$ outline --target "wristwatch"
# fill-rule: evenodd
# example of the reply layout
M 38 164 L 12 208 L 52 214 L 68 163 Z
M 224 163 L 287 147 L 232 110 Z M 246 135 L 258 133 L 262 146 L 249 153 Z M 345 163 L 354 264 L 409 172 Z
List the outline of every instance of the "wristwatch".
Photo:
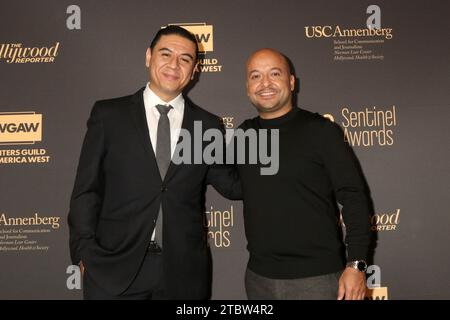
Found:
M 366 272 L 367 268 L 367 264 L 366 261 L 362 260 L 357 260 L 353 261 L 347 262 L 346 267 L 350 267 L 355 269 L 361 272 Z

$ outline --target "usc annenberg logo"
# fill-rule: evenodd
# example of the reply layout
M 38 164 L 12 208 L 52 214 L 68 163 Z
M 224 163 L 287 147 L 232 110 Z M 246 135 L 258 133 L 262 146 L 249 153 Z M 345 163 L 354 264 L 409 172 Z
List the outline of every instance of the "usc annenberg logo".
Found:
M 16 113 L 0 113 L 0 145 L 23 144 L 33 144 L 37 141 L 42 141 L 42 114 L 37 114 L 34 112 L 18 112 Z
M 208 52 L 212 52 L 214 48 L 213 41 L 213 25 L 208 25 L 205 23 L 182 23 L 178 24 L 168 24 L 171 25 L 176 25 L 181 27 L 189 31 L 194 34 L 197 40 L 199 47 L 199 51 L 203 53 Z
M 340 37 L 338 38 L 355 37 L 374 37 L 376 36 L 383 37 L 388 40 L 393 38 L 392 28 L 382 28 L 378 29 L 374 28 L 347 28 L 349 29 L 342 28 L 338 25 L 334 26 L 326 25 L 328 26 L 304 26 L 306 38 L 333 38 Z

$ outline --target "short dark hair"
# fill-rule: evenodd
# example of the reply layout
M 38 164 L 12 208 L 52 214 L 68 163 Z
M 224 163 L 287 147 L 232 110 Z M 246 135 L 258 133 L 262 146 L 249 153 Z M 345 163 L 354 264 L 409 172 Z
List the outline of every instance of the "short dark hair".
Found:
M 186 29 L 176 25 L 168 25 L 168 26 L 159 30 L 154 37 L 150 45 L 150 48 L 153 53 L 153 49 L 156 45 L 161 37 L 167 35 L 177 35 L 189 40 L 195 44 L 196 52 L 195 60 L 197 60 L 199 52 L 198 44 L 195 35 Z

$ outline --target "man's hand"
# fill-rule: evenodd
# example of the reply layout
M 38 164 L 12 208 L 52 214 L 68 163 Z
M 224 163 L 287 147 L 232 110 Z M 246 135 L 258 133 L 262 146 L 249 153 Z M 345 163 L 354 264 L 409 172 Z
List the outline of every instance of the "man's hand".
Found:
M 339 280 L 338 300 L 343 300 L 345 295 L 345 300 L 363 300 L 365 296 L 366 288 L 366 280 L 365 273 L 350 267 L 347 267 L 342 274 Z
M 81 273 L 82 278 L 84 275 L 85 268 L 83 263 L 84 262 L 80 261 L 79 266 Z

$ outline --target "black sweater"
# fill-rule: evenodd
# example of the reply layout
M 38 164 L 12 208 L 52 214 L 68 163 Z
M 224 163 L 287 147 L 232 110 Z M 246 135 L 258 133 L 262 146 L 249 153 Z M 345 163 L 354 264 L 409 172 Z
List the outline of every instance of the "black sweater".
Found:
M 347 260 L 366 259 L 370 240 L 370 229 L 369 218 L 371 207 L 368 192 L 357 161 L 351 149 L 343 138 L 343 133 L 337 125 L 319 115 L 295 107 L 284 116 L 275 119 L 265 120 L 258 117 L 246 121 L 239 127 L 245 130 L 250 129 L 279 129 L 279 172 L 274 175 L 260 175 L 261 165 L 244 164 L 238 166 L 243 189 L 245 228 L 250 256 L 248 268 L 265 277 L 282 279 L 297 278 L 320 275 L 342 270 L 346 259 L 345 249 L 348 255 Z M 339 211 L 337 202 L 343 206 L 342 214 L 346 229 L 345 248 L 339 226 Z

